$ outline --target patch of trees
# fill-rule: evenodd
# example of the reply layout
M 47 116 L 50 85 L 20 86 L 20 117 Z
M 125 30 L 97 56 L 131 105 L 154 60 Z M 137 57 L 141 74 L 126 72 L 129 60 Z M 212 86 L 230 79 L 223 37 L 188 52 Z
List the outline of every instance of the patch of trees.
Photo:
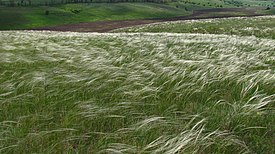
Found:
M 181 1 L 185 4 L 194 5 L 201 6 L 205 6 L 203 7 L 208 6 L 213 6 L 218 8 L 221 7 L 222 9 L 223 5 L 220 5 L 223 3 L 219 4 L 221 3 L 215 3 L 213 4 L 209 2 L 205 3 L 195 2 L 191 0 L 184 0 L 186 1 Z M 221 1 L 223 0 L 219 0 Z
M 239 7 L 243 7 L 244 5 L 245 4 L 240 1 L 230 0 L 225 0 L 224 3 L 233 5 Z
M 0 0 L 0 5 L 10 6 L 14 6 L 12 7 L 17 6 L 31 6 L 32 4 L 32 0 Z

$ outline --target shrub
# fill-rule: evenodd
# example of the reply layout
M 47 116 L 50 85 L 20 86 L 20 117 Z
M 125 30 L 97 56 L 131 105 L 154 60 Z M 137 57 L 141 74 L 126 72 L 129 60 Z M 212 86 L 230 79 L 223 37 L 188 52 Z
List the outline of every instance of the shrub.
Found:
M 45 15 L 49 15 L 49 10 L 46 10 L 45 13 Z

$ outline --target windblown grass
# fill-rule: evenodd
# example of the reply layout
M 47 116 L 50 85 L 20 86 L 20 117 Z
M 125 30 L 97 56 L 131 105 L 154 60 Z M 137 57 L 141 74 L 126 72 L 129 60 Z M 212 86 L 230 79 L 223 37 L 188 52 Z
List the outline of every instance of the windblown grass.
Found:
M 200 34 L 103 34 L 83 33 L 23 32 L 0 32 L 0 153 L 148 153 L 274 153 L 274 116 L 275 52 L 275 41 L 253 37 L 243 37 L 222 35 Z
M 249 36 L 254 36 L 258 37 L 263 38 L 275 39 L 275 15 L 271 16 L 249 17 L 236 17 L 220 19 L 214 19 L 192 20 L 182 21 L 168 22 L 151 24 L 126 28 L 118 29 L 113 32 L 140 32 L 163 33 L 190 33 L 213 34 L 226 34 L 230 35 Z

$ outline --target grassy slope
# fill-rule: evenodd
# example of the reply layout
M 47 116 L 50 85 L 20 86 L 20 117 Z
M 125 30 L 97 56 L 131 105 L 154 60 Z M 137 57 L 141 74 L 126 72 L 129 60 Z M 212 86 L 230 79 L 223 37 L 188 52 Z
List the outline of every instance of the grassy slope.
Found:
M 170 22 L 154 24 L 149 25 L 132 27 L 128 28 L 115 30 L 114 32 L 152 32 L 157 33 L 161 32 L 178 33 L 192 33 L 215 34 L 225 34 L 245 36 L 254 36 L 264 38 L 268 38 L 275 39 L 275 16 L 268 16 L 264 17 L 242 18 L 218 19 L 210 19 L 195 21 L 188 21 Z
M 242 37 L 222 35 L 180 34 L 111 34 L 20 32 L 0 32 L 0 134 L 0 153 L 60 153 L 65 152 L 95 153 L 99 151 L 133 153 L 178 153 L 202 152 L 209 153 L 241 153 L 245 152 L 258 153 L 274 153 L 274 88 L 274 40 L 262 39 L 251 37 Z
M 239 5 L 243 7 L 250 5 L 251 6 L 273 6 L 275 3 L 273 0 L 233 0 L 235 1 L 229 0 L 182 0 L 179 2 L 193 2 L 198 4 L 199 2 L 202 5 L 212 5 L 210 6 L 221 5 L 225 6 L 228 5 L 235 5 L 235 6 Z M 48 4 L 50 4 L 51 0 L 32 0 L 32 4 L 37 5 L 43 5 L 47 3 Z M 54 0 L 56 4 L 61 2 L 61 0 Z M 10 3 L 9 2 L 9 0 L 2 0 L 2 2 Z M 15 1 L 20 3 L 22 1 L 20 0 L 15 0 Z M 27 5 L 29 4 L 27 3 L 26 3 Z M 109 0 L 104 0 L 107 1 Z M 240 5 L 241 4 L 243 5 Z
M 149 3 L 117 3 L 115 4 L 73 4 L 63 5 L 52 7 L 19 7 L 15 8 L 7 7 L 2 7 L 0 10 L 0 29 L 21 29 L 36 27 L 56 25 L 66 24 L 73 23 L 86 22 L 108 20 L 118 20 L 133 19 L 156 18 L 161 18 L 183 15 L 185 15 L 189 13 L 183 9 L 185 8 L 174 8 L 176 7 L 166 5 Z M 80 13 L 76 14 L 71 11 L 74 10 L 80 10 Z M 45 10 L 49 10 L 50 13 L 47 17 L 45 14 Z
M 141 19 L 150 18 L 161 18 L 177 16 L 190 14 L 193 10 L 205 8 L 214 8 L 221 5 L 225 8 L 232 7 L 238 7 L 234 4 L 224 3 L 223 1 L 215 0 L 202 1 L 200 0 L 193 0 L 194 4 L 182 2 L 177 2 L 165 4 L 143 3 L 118 3 L 108 4 L 104 3 L 94 4 L 76 4 L 58 5 L 50 7 L 45 6 L 23 7 L 6 7 L 0 6 L 0 30 L 21 29 L 31 28 L 38 27 L 59 25 L 66 24 L 83 22 L 87 22 L 109 20 Z M 253 5 L 249 3 L 252 6 L 258 6 L 264 2 L 257 4 L 254 0 Z M 80 10 L 80 13 L 76 14 L 71 11 L 74 10 Z M 45 14 L 46 9 L 50 11 L 50 13 L 47 17 Z M 268 1 L 263 5 L 272 5 L 272 2 Z M 271 10 L 269 13 L 273 13 Z

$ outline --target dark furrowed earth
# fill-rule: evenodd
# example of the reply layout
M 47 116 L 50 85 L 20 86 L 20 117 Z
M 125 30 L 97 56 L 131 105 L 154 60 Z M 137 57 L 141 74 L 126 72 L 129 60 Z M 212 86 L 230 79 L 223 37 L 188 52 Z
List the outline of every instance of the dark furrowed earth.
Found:
M 191 15 L 183 16 L 168 18 L 163 19 L 163 18 L 144 19 L 142 20 L 129 20 L 107 21 L 103 21 L 84 23 L 73 24 L 57 26 L 49 27 L 43 27 L 31 29 L 29 30 L 48 30 L 52 31 L 73 32 L 97 32 L 101 33 L 108 32 L 115 29 L 147 24 L 159 22 L 176 21 L 181 20 L 200 19 L 219 18 L 236 17 L 243 16 L 247 17 L 258 16 L 264 15 L 262 14 L 256 13 L 256 10 L 240 8 L 216 8 L 214 9 L 206 9 L 198 10 L 194 11 Z

